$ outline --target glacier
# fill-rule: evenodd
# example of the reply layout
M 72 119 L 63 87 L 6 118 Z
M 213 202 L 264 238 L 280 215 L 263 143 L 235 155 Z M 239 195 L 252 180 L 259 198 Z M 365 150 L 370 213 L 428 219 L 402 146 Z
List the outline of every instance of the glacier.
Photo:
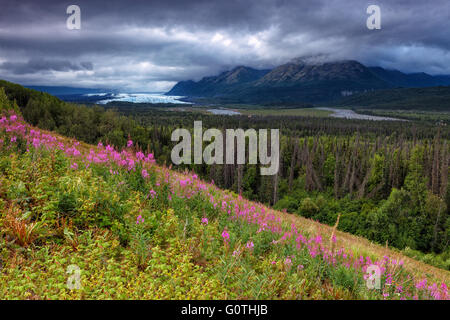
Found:
M 107 99 L 99 99 L 98 104 L 106 104 L 113 101 L 120 101 L 138 103 L 162 103 L 183 104 L 192 104 L 189 102 L 178 100 L 184 98 L 183 96 L 167 96 L 162 93 L 114 93 L 110 95 L 109 94 Z M 100 96 L 102 94 L 96 94 Z

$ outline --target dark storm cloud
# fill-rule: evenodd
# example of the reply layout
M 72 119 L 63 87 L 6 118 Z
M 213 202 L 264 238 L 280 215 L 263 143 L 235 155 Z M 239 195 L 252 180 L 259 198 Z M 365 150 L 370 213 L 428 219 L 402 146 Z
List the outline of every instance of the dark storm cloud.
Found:
M 14 74 L 28 74 L 46 71 L 70 71 L 89 70 L 93 70 L 93 64 L 90 62 L 81 62 L 80 64 L 76 64 L 66 60 L 44 60 L 40 59 L 38 60 L 32 59 L 27 62 L 23 63 L 19 62 L 5 62 L 0 65 L 0 69 L 8 71 Z
M 0 77 L 22 82 L 43 82 L 38 76 L 39 72 L 53 73 L 45 77 L 47 84 L 86 85 L 113 87 L 126 87 L 140 90 L 167 89 L 175 81 L 209 75 L 230 67 L 243 64 L 262 68 L 271 67 L 299 56 L 319 56 L 326 59 L 355 59 L 370 65 L 380 65 L 405 71 L 424 71 L 434 73 L 450 73 L 450 42 L 448 34 L 450 17 L 450 1 L 436 0 L 432 2 L 406 1 L 324 0 L 288 1 L 279 0 L 215 1 L 147 1 L 41 1 L 0 1 Z M 380 5 L 382 13 L 382 30 L 368 30 L 366 26 L 366 8 L 371 4 Z M 75 3 L 81 7 L 81 30 L 66 30 L 66 7 Z

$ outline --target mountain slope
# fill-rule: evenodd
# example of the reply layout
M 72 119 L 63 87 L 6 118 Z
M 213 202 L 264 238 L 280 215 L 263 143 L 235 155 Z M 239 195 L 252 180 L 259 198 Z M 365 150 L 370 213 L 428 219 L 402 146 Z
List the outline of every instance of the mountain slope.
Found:
M 446 85 L 450 85 L 450 78 L 443 76 L 432 76 L 428 74 L 424 73 L 416 73 L 406 74 L 401 72 L 397 70 L 392 70 L 384 69 L 380 67 L 369 67 L 370 71 L 372 72 L 381 79 L 389 84 L 394 87 L 416 88 L 423 87 L 428 87 Z
M 340 299 L 448 299 L 449 273 L 407 258 L 393 251 L 312 221 L 274 210 L 200 180 L 194 173 L 181 173 L 156 165 L 152 156 L 134 148 L 131 139 L 126 149 L 118 150 L 109 145 L 89 145 L 29 126 L 16 114 L 6 111 L 0 121 L 0 201 L 3 209 L 0 218 L 0 231 L 2 242 L 3 280 L 0 284 L 0 298 L 70 299 Z M 369 264 L 380 267 L 382 288 L 378 290 L 367 289 L 364 275 Z M 79 290 L 68 290 L 65 275 L 70 264 L 82 269 Z M 0 103 L 7 103 L 0 90 Z M 1 110 L 8 110 L 8 106 L 1 105 Z
M 239 94 L 242 96 L 248 95 L 254 99 L 258 99 L 257 95 L 275 101 L 289 102 L 289 101 L 318 103 L 333 100 L 347 94 L 355 92 L 380 89 L 390 87 L 387 83 L 377 77 L 367 68 L 363 65 L 355 61 L 343 61 L 330 63 L 310 64 L 303 63 L 300 61 L 296 63 L 289 63 L 276 68 L 254 83 L 255 88 L 244 90 Z
M 203 96 L 220 95 L 230 91 L 248 83 L 256 80 L 266 74 L 270 70 L 257 70 L 249 67 L 239 66 L 229 71 L 225 71 L 217 76 L 206 77 L 197 82 L 191 80 L 178 82 L 166 95 L 185 96 L 185 95 L 192 96 Z
M 315 64 L 307 64 L 300 61 L 297 63 L 289 63 L 276 68 L 255 83 L 258 86 L 277 86 L 296 85 L 310 83 L 315 83 L 325 81 L 332 81 L 336 82 L 341 81 L 354 81 L 355 85 L 359 83 L 371 88 L 382 88 L 387 86 L 384 82 L 372 74 L 368 68 L 356 61 L 344 61 Z

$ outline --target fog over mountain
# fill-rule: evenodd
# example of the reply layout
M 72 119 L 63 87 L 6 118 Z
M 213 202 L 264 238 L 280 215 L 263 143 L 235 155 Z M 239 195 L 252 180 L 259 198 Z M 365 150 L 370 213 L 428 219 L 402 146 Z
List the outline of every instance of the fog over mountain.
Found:
M 69 86 L 96 88 L 108 88 L 130 91 L 168 91 L 177 81 L 193 79 L 197 81 L 206 76 L 213 76 L 237 66 L 247 66 L 257 70 L 272 69 L 299 57 L 326 62 L 341 60 L 356 60 L 367 66 L 378 66 L 388 69 L 395 69 L 406 73 L 425 72 L 431 75 L 450 74 L 450 43 L 448 33 L 450 22 L 450 2 L 446 0 L 435 0 L 431 8 L 427 2 L 407 0 L 395 1 L 381 0 L 374 3 L 360 0 L 336 1 L 315 0 L 293 1 L 208 1 L 204 0 L 182 1 L 154 0 L 112 1 L 81 0 L 76 3 L 81 9 L 81 30 L 66 29 L 66 9 L 70 3 L 58 1 L 24 1 L 0 0 L 0 78 L 28 85 Z M 367 7 L 371 4 L 380 5 L 382 21 L 381 30 L 370 30 L 366 27 Z

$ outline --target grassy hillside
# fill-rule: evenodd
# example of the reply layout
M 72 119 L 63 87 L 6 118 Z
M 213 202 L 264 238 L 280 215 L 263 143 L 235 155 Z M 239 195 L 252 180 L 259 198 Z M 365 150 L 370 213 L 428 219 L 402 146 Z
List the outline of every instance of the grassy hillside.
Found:
M 193 173 L 180 173 L 156 164 L 152 154 L 143 154 L 131 139 L 123 150 L 116 150 L 109 145 L 90 145 L 30 126 L 2 100 L 3 115 L 0 119 L 0 278 L 0 299 L 7 299 L 321 299 L 449 299 L 450 272 L 432 267 L 387 249 L 313 221 L 270 209 L 201 180 Z M 381 269 L 381 290 L 366 289 L 365 271 L 372 263 Z M 72 268 L 81 270 L 80 289 L 68 289 L 67 282 Z

